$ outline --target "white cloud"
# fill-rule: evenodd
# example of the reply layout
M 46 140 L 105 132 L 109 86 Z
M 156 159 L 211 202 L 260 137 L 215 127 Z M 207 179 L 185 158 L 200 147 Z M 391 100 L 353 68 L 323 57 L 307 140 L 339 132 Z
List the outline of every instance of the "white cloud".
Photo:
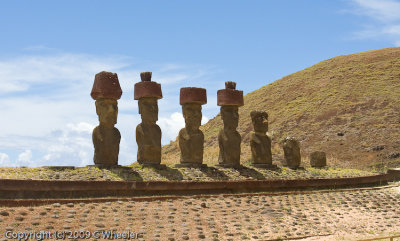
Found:
M 23 56 L 0 61 L 0 94 L 18 91 L 27 91 L 34 87 L 40 87 L 39 85 L 55 86 L 80 87 L 90 86 L 91 82 L 94 78 L 94 74 L 103 70 L 111 71 L 116 69 L 120 69 L 127 66 L 125 59 L 121 57 L 99 59 L 92 56 L 79 54 L 59 54 L 47 56 Z M 51 90 L 49 93 L 43 92 L 43 94 L 47 95 L 51 94 Z M 84 86 L 78 85 L 84 83 Z M 87 80 L 84 82 L 81 80 Z
M 10 163 L 10 159 L 8 155 L 4 153 L 0 153 L 0 165 L 5 165 Z
M 400 11 L 400 1 L 390 0 L 352 0 L 354 7 L 353 9 L 347 12 L 358 15 L 368 17 L 370 21 L 365 25 L 364 25 L 362 30 L 360 30 L 354 33 L 354 38 L 359 39 L 381 39 L 392 41 L 397 47 L 400 41 L 400 15 L 398 14 Z
M 18 155 L 18 158 L 14 164 L 14 166 L 32 166 L 33 164 L 32 155 L 32 151 L 29 149 L 26 150 Z
M 137 102 L 133 98 L 133 85 L 140 80 L 140 71 L 153 71 L 153 80 L 161 83 L 164 97 L 159 103 L 160 113 L 160 124 L 163 134 L 163 143 L 165 144 L 174 139 L 184 124 L 179 103 L 179 88 L 186 86 L 206 87 L 216 93 L 216 87 L 208 82 L 213 71 L 203 66 L 185 66 L 172 63 L 148 66 L 141 65 L 137 62 L 132 68 L 132 58 L 121 56 L 101 57 L 82 54 L 72 54 L 55 52 L 42 46 L 29 49 L 33 51 L 46 49 L 46 55 L 28 55 L 5 59 L 0 56 L 0 111 L 5 118 L 0 118 L 0 126 L 4 127 L 0 134 L 0 145 L 2 149 L 0 155 L 0 166 L 19 166 L 70 165 L 81 166 L 93 163 L 93 147 L 91 135 L 94 127 L 98 125 L 98 118 L 96 114 L 94 101 L 90 96 L 95 74 L 103 70 L 117 72 L 123 93 L 118 105 L 119 109 L 118 122 L 116 126 L 121 132 L 119 163 L 123 165 L 129 164 L 136 160 L 136 150 L 135 131 L 136 125 L 140 123 L 140 116 L 137 111 Z
M 393 0 L 353 0 L 357 7 L 355 13 L 367 16 L 383 22 L 390 22 L 399 20 L 400 18 L 399 11 L 400 13 L 400 2 Z

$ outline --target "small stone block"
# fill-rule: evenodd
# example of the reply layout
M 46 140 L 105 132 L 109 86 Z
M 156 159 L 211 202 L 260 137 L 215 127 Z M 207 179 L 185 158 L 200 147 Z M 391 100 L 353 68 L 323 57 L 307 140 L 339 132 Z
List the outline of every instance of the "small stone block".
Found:
M 326 156 L 325 152 L 317 151 L 310 153 L 310 163 L 311 167 L 321 168 L 326 166 L 327 162 L 326 161 Z

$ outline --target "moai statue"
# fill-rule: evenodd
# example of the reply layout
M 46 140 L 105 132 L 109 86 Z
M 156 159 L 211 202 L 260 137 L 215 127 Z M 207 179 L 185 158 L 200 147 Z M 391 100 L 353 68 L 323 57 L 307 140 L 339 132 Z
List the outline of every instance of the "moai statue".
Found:
M 276 168 L 276 165 L 272 164 L 271 139 L 267 136 L 268 126 L 268 116 L 267 112 L 263 111 L 252 111 L 250 114 L 252 121 L 254 132 L 251 132 L 250 139 L 250 144 L 252 156 L 252 165 L 256 167 L 265 168 Z
M 134 99 L 138 101 L 139 109 L 139 113 L 141 116 L 142 122 L 136 127 L 136 141 L 138 145 L 137 161 L 141 164 L 148 165 L 160 165 L 161 161 L 161 128 L 155 123 L 158 119 L 158 105 L 157 101 L 162 98 L 161 84 L 151 81 L 152 72 L 143 72 L 140 74 L 141 82 L 136 83 L 134 87 Z
M 310 163 L 311 167 L 320 168 L 322 168 L 326 166 L 327 165 L 326 156 L 325 152 L 319 151 L 315 151 L 310 154 Z
M 206 89 L 200 88 L 190 87 L 186 87 L 180 89 L 180 103 L 182 106 L 182 110 L 183 116 L 185 120 L 185 128 L 182 128 L 179 133 L 179 145 L 181 153 L 180 164 L 175 165 L 178 167 L 199 167 L 206 166 L 202 164 L 203 160 L 204 140 L 204 133 L 198 128 L 201 126 L 202 112 L 202 105 L 207 103 Z
M 229 81 L 225 83 L 225 89 L 218 90 L 217 95 L 217 102 L 218 106 L 221 106 L 221 117 L 223 121 L 224 126 L 222 130 L 221 129 L 218 135 L 219 149 L 219 157 L 218 161 L 220 166 L 227 167 L 232 167 L 237 168 L 241 167 L 240 163 L 241 145 L 241 137 L 237 130 L 239 118 L 238 109 L 239 106 L 243 106 L 244 102 L 243 97 L 243 91 L 236 90 L 236 83 Z
M 96 74 L 91 94 L 91 97 L 97 101 L 95 102 L 96 108 L 96 112 L 99 117 L 100 124 L 93 131 L 92 137 L 94 146 L 94 162 L 96 166 L 107 167 L 118 166 L 118 161 L 119 147 L 121 136 L 119 130 L 113 126 L 117 123 L 118 108 L 117 101 L 121 97 L 122 93 L 117 74 L 104 71 Z
M 288 167 L 292 169 L 298 169 L 300 165 L 301 161 L 300 148 L 299 142 L 293 137 L 286 137 L 283 143 L 284 156 L 284 160 L 282 161 L 282 165 Z

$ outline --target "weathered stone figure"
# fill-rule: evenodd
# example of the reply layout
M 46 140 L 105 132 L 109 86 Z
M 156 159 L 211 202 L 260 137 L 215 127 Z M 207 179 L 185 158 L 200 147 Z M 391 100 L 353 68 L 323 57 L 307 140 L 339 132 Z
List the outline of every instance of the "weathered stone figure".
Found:
M 321 168 L 326 166 L 327 162 L 326 161 L 326 156 L 325 152 L 319 151 L 315 151 L 310 154 L 310 163 L 311 167 Z
M 92 138 L 94 146 L 94 162 L 96 166 L 109 167 L 118 165 L 119 146 L 121 137 L 119 130 L 113 126 L 117 123 L 118 107 L 117 100 L 121 97 L 122 93 L 117 74 L 104 71 L 96 74 L 91 94 L 92 98 L 96 100 L 95 104 L 96 106 L 96 112 L 99 117 L 100 124 L 93 131 Z
M 267 136 L 268 126 L 268 116 L 267 112 L 263 111 L 252 111 L 250 114 L 252 121 L 254 132 L 251 132 L 250 139 L 250 144 L 252 156 L 252 165 L 257 167 L 266 168 L 276 168 L 276 165 L 272 165 L 271 139 Z
M 218 106 L 221 106 L 221 117 L 223 121 L 224 126 L 222 130 L 221 129 L 218 136 L 219 148 L 219 157 L 218 161 L 220 166 L 229 167 L 240 167 L 241 141 L 241 137 L 237 130 L 239 118 L 238 109 L 239 106 L 243 106 L 244 103 L 243 98 L 243 91 L 236 90 L 236 83 L 228 81 L 229 82 L 225 82 L 225 89 L 218 90 L 217 95 L 217 102 Z
M 202 107 L 200 106 L 207 103 L 206 89 L 201 88 L 189 87 L 185 88 L 181 88 L 180 93 L 180 103 L 182 107 L 183 116 L 185 120 L 185 128 L 182 128 L 179 133 L 179 145 L 181 152 L 181 156 L 180 163 L 176 166 L 184 166 L 201 167 L 203 161 L 204 139 L 204 133 L 198 128 L 201 126 L 202 112 L 201 113 Z
M 139 112 L 141 115 L 142 123 L 139 124 L 136 129 L 136 141 L 138 145 L 137 161 L 141 164 L 150 165 L 159 165 L 161 162 L 161 128 L 155 123 L 158 119 L 158 107 L 157 100 L 162 98 L 161 85 L 151 80 L 152 72 L 143 72 L 140 74 L 141 78 L 141 82 L 136 83 L 134 87 L 134 99 L 138 100 Z
M 283 143 L 284 157 L 284 161 L 283 159 L 282 165 L 290 168 L 295 169 L 299 168 L 301 162 L 300 147 L 299 142 L 293 137 L 286 137 Z

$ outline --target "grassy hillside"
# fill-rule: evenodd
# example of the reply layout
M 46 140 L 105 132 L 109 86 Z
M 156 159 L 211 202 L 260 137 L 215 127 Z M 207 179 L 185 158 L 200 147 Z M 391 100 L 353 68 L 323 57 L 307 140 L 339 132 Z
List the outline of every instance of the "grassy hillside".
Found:
M 242 136 L 242 163 L 248 162 L 250 157 L 249 134 L 252 129 L 250 114 L 252 110 L 266 110 L 269 115 L 269 134 L 273 139 L 273 157 L 275 162 L 280 161 L 283 157 L 280 141 L 287 136 L 294 136 L 300 140 L 302 155 L 306 158 L 311 151 L 320 150 L 327 152 L 329 164 L 342 167 L 371 168 L 380 168 L 384 166 L 396 166 L 400 161 L 400 48 L 388 48 L 337 57 L 324 61 L 298 72 L 291 74 L 246 95 L 244 99 L 245 105 L 239 109 L 240 118 L 238 130 Z M 205 145 L 204 162 L 210 164 L 217 163 L 218 154 L 217 133 L 222 127 L 222 121 L 219 114 L 201 127 L 205 135 Z M 173 142 L 163 147 L 163 163 L 178 163 L 180 154 L 177 142 Z

